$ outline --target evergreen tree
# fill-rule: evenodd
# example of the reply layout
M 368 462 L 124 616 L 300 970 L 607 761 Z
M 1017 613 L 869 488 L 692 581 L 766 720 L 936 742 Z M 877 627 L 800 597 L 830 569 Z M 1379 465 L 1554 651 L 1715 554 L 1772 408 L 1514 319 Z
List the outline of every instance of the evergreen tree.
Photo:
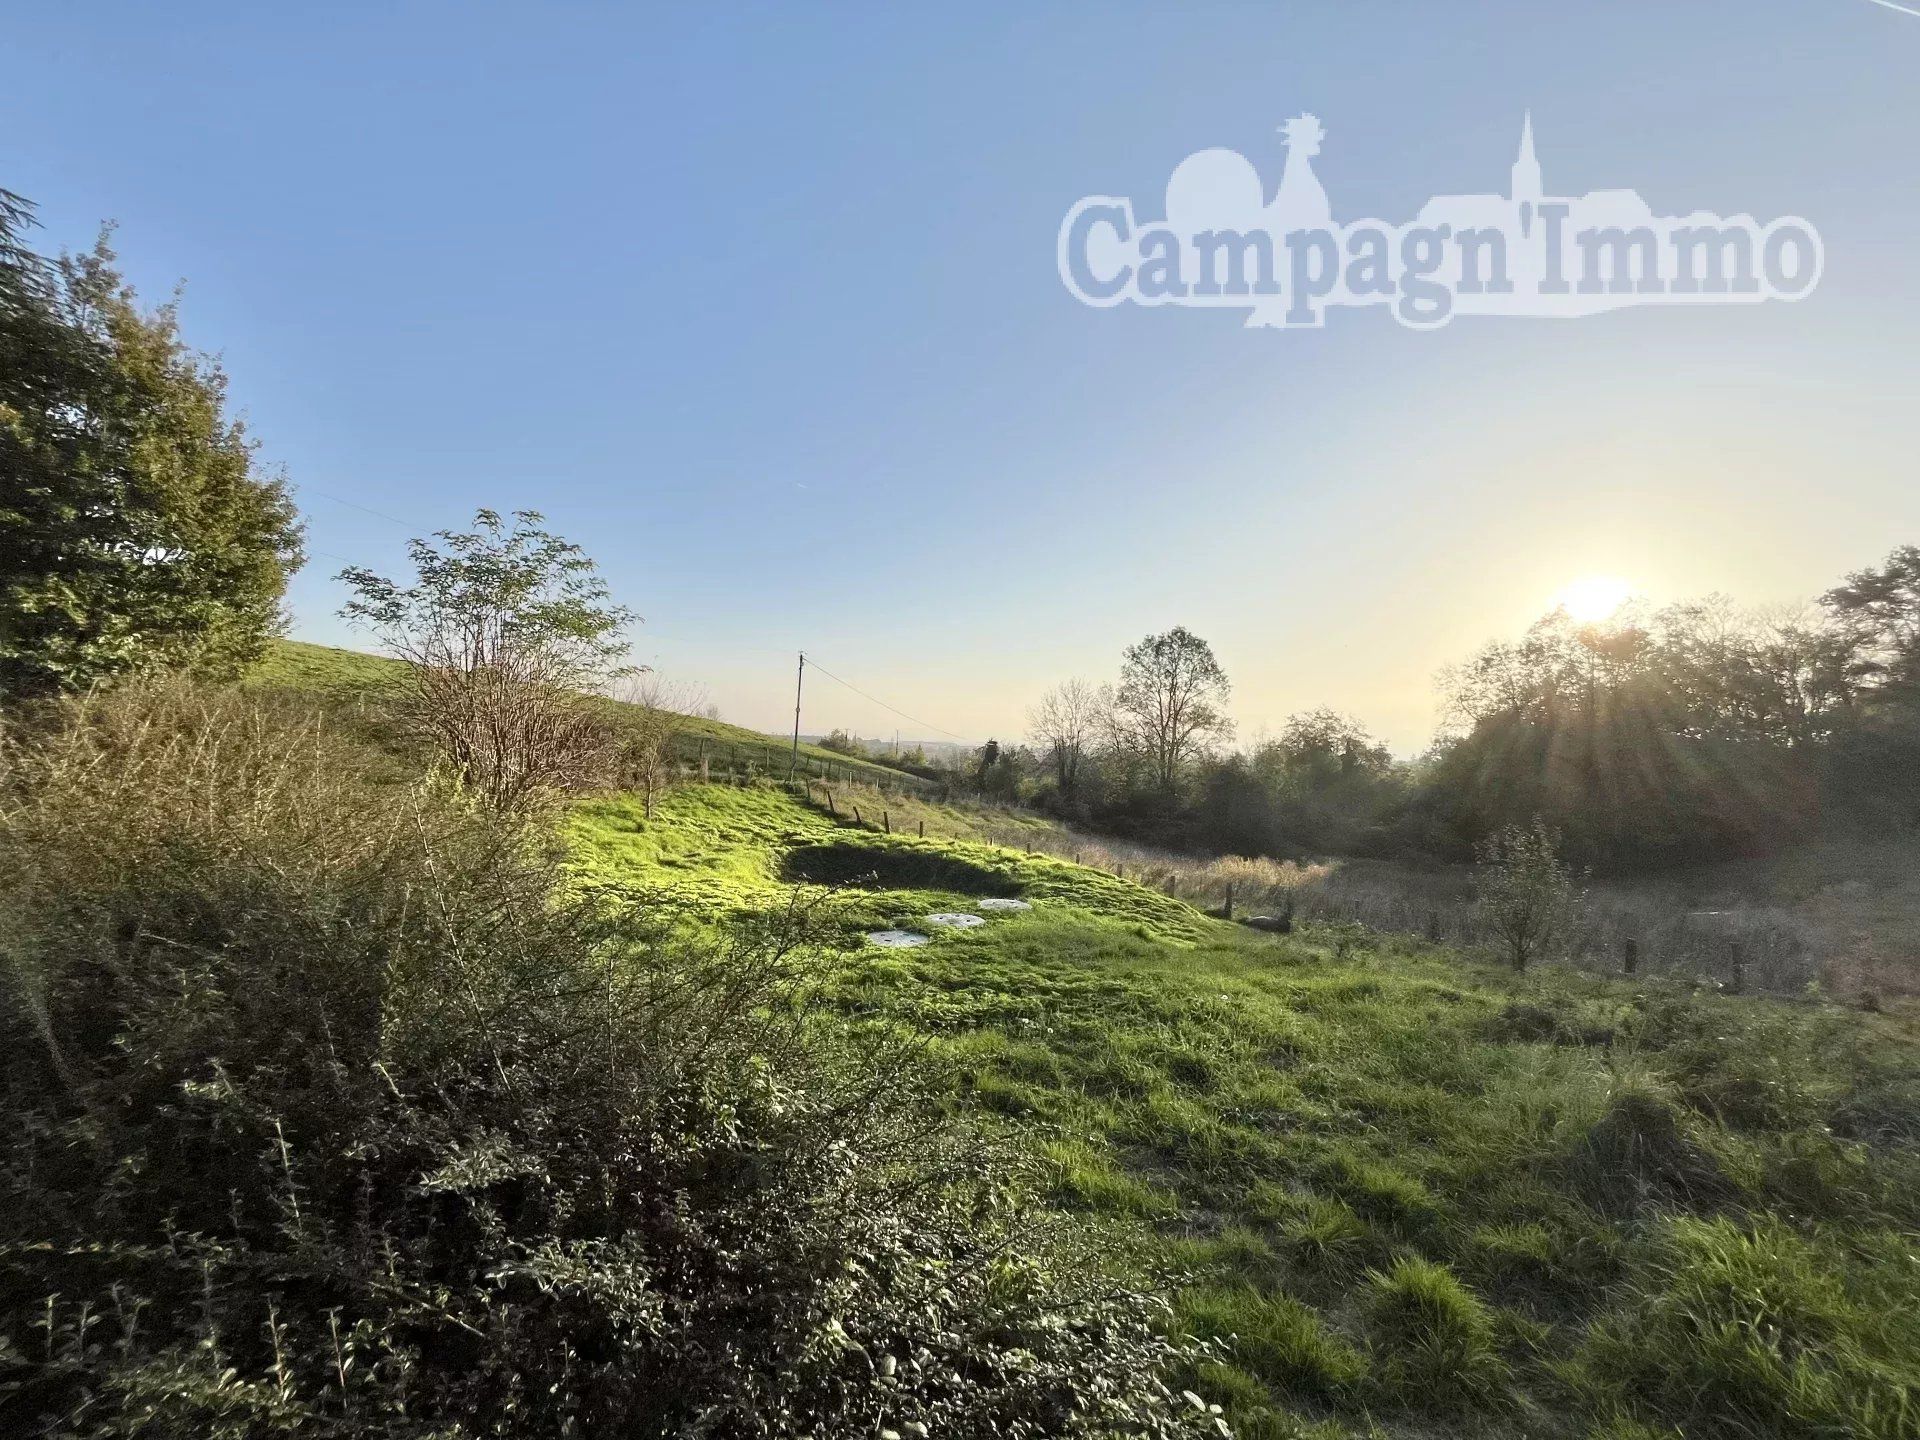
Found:
M 0 694 L 12 697 L 72 689 L 136 668 L 180 668 L 231 676 L 255 658 L 282 623 L 280 607 L 288 577 L 302 559 L 297 515 L 283 481 L 259 473 L 253 442 L 225 412 L 226 378 L 217 363 L 182 344 L 173 305 L 143 311 L 103 240 L 88 254 L 48 262 L 21 242 L 33 212 L 21 198 L 0 191 L 0 523 L 6 560 L 0 575 Z

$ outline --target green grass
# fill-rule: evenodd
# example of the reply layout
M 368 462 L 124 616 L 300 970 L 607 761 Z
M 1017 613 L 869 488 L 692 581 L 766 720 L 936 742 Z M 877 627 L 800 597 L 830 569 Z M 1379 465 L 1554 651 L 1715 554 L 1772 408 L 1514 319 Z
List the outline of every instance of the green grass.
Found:
M 582 881 L 644 885 L 718 915 L 785 904 L 797 873 L 850 881 L 822 910 L 847 947 L 824 964 L 823 995 L 843 1024 L 892 1026 L 920 1037 L 952 1076 L 955 1102 L 1027 1139 L 1048 1197 L 1183 1272 L 1177 1322 L 1220 1348 L 1182 1382 L 1224 1406 L 1241 1435 L 1469 1435 L 1912 1436 L 1920 1433 L 1920 1163 L 1920 1063 L 1906 1041 L 1826 1005 L 1764 1002 L 1557 972 L 1521 978 L 1407 941 L 1253 934 L 1115 876 L 1010 847 L 858 829 L 778 789 L 711 787 L 671 791 L 650 823 L 627 798 L 581 804 L 568 825 Z M 972 904 L 995 889 L 1035 907 L 912 950 L 860 948 L 859 931 Z
M 839 931 L 847 937 L 942 910 L 964 909 L 981 895 L 996 894 L 1046 906 L 1047 920 L 1019 914 L 996 922 L 996 934 L 1039 933 L 1071 918 L 1125 925 L 1130 932 L 1175 945 L 1194 943 L 1210 926 L 1191 906 L 1113 876 L 1012 847 L 875 830 L 871 815 L 858 824 L 801 801 L 782 787 L 689 785 L 661 796 L 651 823 L 637 797 L 617 796 L 583 802 L 574 808 L 567 826 L 582 880 L 646 885 L 694 902 L 714 914 L 735 914 L 779 905 L 800 881 L 791 871 L 814 866 L 850 887 L 836 894 L 830 909 Z
M 288 691 L 316 699 L 337 714 L 379 710 L 381 696 L 399 683 L 404 669 L 399 660 L 356 651 L 289 640 L 275 640 L 246 679 L 256 689 Z M 697 766 L 704 757 L 713 779 L 788 776 L 791 746 L 767 735 L 705 717 L 686 716 L 675 732 L 675 755 L 686 765 Z M 891 790 L 923 790 L 931 787 L 926 781 L 902 771 L 803 743 L 798 748 L 802 774 L 831 774 Z M 625 705 L 606 701 L 616 722 Z

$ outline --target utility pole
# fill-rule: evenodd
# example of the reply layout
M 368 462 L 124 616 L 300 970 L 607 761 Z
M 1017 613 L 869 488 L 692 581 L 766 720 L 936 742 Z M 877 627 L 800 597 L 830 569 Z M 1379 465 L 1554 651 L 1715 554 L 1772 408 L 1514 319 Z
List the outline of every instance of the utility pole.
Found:
M 800 720 L 801 716 L 801 698 L 804 675 L 804 652 L 799 652 L 796 679 L 796 698 L 791 760 L 789 777 L 790 781 L 797 771 L 797 766 Z

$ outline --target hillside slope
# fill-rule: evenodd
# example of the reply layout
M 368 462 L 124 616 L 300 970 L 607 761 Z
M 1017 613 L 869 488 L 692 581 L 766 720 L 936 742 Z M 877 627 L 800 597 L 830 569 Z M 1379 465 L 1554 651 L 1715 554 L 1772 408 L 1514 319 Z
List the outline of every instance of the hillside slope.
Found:
M 333 708 L 348 708 L 377 703 L 382 690 L 395 684 L 403 669 L 401 662 L 384 656 L 290 640 L 276 640 L 246 680 L 256 688 L 288 690 L 316 698 Z M 787 776 L 791 765 L 792 746 L 767 735 L 706 717 L 682 716 L 675 737 L 676 755 L 692 766 L 704 758 L 715 777 Z M 819 775 L 829 773 L 892 789 L 926 790 L 936 788 L 915 775 L 804 743 L 798 749 L 801 773 Z M 627 707 L 616 701 L 607 701 L 616 717 Z
M 821 910 L 843 945 L 819 976 L 837 1023 L 908 1031 L 948 1070 L 956 1098 L 1026 1141 L 1050 1199 L 1184 1272 L 1176 1322 L 1221 1350 L 1187 1379 L 1249 1436 L 1475 1435 L 1597 1437 L 1812 1435 L 1912 1436 L 1920 1432 L 1920 1268 L 1913 1259 L 1920 1209 L 1920 1061 L 1876 1021 L 1820 1005 L 1774 1003 L 1555 972 L 1518 978 L 1412 942 L 1369 942 L 1348 926 L 1285 937 L 1256 935 L 1112 875 L 1000 845 L 875 833 L 773 788 L 688 787 L 668 794 L 651 823 L 625 799 L 579 806 L 569 828 L 582 879 L 644 886 L 705 916 L 770 909 L 834 881 Z M 923 947 L 885 951 L 862 942 L 863 931 L 898 928 L 931 936 Z M 926 917 L 951 910 L 981 914 L 980 927 L 948 933 Z M 980 905 L 984 899 L 1023 899 L 1032 909 L 1010 915 Z

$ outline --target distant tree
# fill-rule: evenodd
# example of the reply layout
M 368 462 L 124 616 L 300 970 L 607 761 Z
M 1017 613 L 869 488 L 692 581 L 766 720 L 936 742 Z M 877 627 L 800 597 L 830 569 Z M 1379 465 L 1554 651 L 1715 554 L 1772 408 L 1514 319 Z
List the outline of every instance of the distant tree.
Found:
M 820 747 L 850 756 L 863 756 L 866 748 L 843 728 L 836 728 L 818 742 Z
M 1180 626 L 1163 634 L 1149 636 L 1127 649 L 1115 698 L 1116 725 L 1121 742 L 1144 759 L 1154 782 L 1163 793 L 1173 793 L 1185 765 L 1216 741 L 1230 737 L 1233 725 L 1222 709 L 1231 687 L 1207 642 Z
M 707 703 L 700 711 L 701 717 L 712 722 L 720 722 L 722 718 L 721 707 L 716 703 Z
M 1856 571 L 1822 597 L 1822 604 L 1857 641 L 1861 651 L 1855 671 L 1861 677 L 1878 685 L 1920 686 L 1920 547 L 1904 546 L 1894 551 L 1880 567 Z
M 1478 849 L 1479 868 L 1475 877 L 1476 907 L 1483 925 L 1493 934 L 1513 969 L 1520 972 L 1566 935 L 1578 918 L 1581 898 L 1573 873 L 1560 857 L 1559 836 L 1538 818 L 1529 824 L 1511 826 L 1486 839 Z
M 1315 795 L 1359 779 L 1379 778 L 1391 771 L 1393 763 L 1390 751 L 1370 734 L 1360 722 L 1327 708 L 1291 716 L 1270 750 L 1285 787 L 1298 794 Z
M 671 782 L 675 743 L 700 701 L 696 692 L 669 682 L 652 670 L 636 670 L 618 678 L 613 695 L 625 707 L 619 714 L 616 754 L 620 784 L 642 794 L 644 816 L 651 821 L 658 798 Z
M 997 739 L 990 738 L 976 753 L 976 784 L 984 790 L 989 777 L 1001 755 L 1001 748 Z
M 634 618 L 629 610 L 610 603 L 609 592 L 581 548 L 544 530 L 538 512 L 515 512 L 511 526 L 495 512 L 480 510 L 472 533 L 443 532 L 408 543 L 417 583 L 405 588 L 362 567 L 348 567 L 340 576 L 357 594 L 340 613 L 369 629 L 410 668 L 405 707 L 414 727 L 436 742 L 463 782 L 501 810 L 518 809 L 553 791 L 584 787 L 602 777 L 614 742 L 604 714 L 586 697 L 627 672 L 618 663 L 628 650 L 621 633 Z
M 1827 636 L 1732 613 L 1717 601 L 1645 617 L 1629 612 L 1604 625 L 1577 625 L 1560 611 L 1535 624 L 1519 642 L 1494 644 L 1446 675 L 1452 719 L 1464 732 L 1451 737 L 1428 769 L 1419 804 L 1464 844 L 1540 816 L 1563 835 L 1570 856 L 1615 870 L 1707 860 L 1777 846 L 1803 828 L 1817 807 L 1815 764 L 1797 751 L 1831 731 L 1848 700 L 1830 687 L 1847 666 L 1829 647 Z
M 1076 678 L 1062 683 L 1042 697 L 1029 713 L 1029 730 L 1045 754 L 1062 798 L 1073 799 L 1079 790 L 1083 765 L 1099 738 L 1112 707 L 1111 692 Z
M 1849 647 L 1847 674 L 1854 687 L 1852 713 L 1837 735 L 1828 767 L 1839 802 L 1856 817 L 1906 828 L 1920 826 L 1920 547 L 1906 546 L 1894 551 L 1881 566 L 1856 572 L 1822 597 L 1822 604 Z
M 104 239 L 85 255 L 49 262 L 30 252 L 19 237 L 33 219 L 29 204 L 0 190 L 0 526 L 6 533 L 6 565 L 0 583 L 0 694 L 19 696 L 80 687 L 132 669 L 168 667 L 230 677 L 251 662 L 283 626 L 281 603 L 288 578 L 302 561 L 298 518 L 283 481 L 259 473 L 254 444 L 225 412 L 226 378 L 216 362 L 189 350 L 179 338 L 175 306 L 141 310 Z

